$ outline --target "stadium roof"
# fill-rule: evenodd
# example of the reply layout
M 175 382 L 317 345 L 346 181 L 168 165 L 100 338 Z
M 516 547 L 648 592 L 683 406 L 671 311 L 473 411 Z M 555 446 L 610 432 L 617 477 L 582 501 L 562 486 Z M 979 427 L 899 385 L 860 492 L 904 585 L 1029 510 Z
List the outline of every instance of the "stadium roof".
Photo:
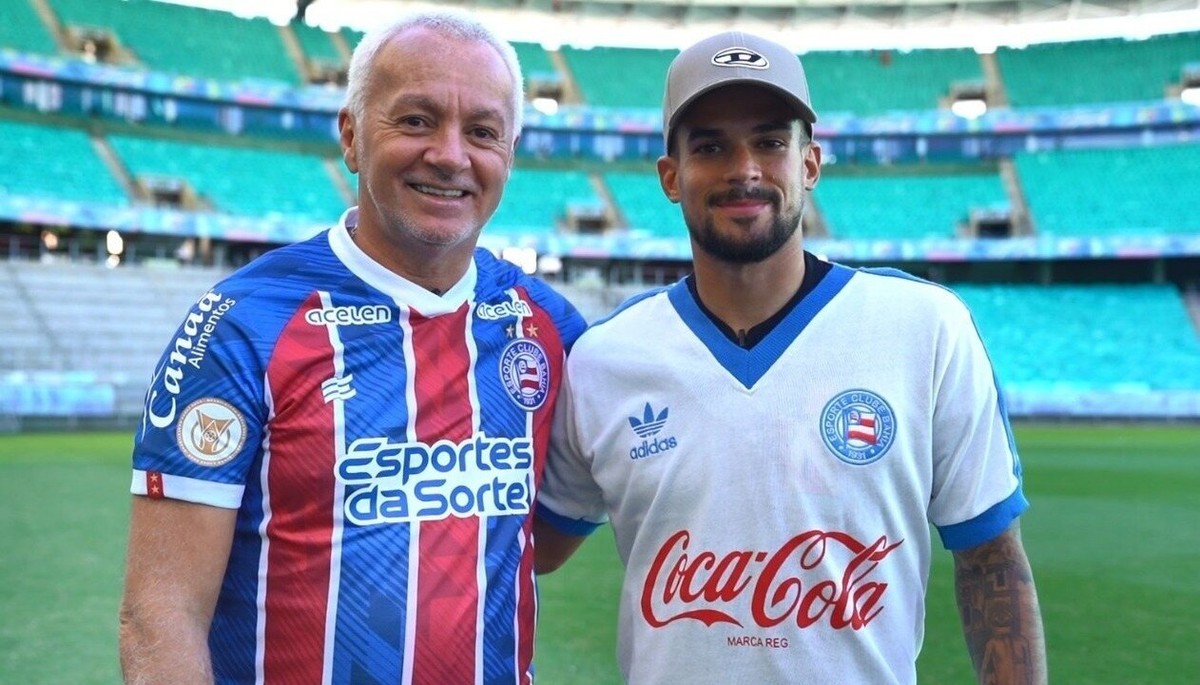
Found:
M 364 30 L 386 18 L 408 10 L 456 7 L 472 11 L 510 40 L 543 44 L 552 49 L 565 44 L 584 48 L 599 45 L 670 48 L 687 45 L 703 36 L 732 27 L 771 36 L 800 52 L 821 50 L 908 49 L 927 47 L 970 47 L 986 53 L 1000 46 L 1020 47 L 1035 43 L 1110 37 L 1139 39 L 1161 34 L 1200 30 L 1200 0 L 610 0 L 441 0 L 437 2 L 399 0 L 316 0 L 306 9 L 306 21 L 330 30 L 343 26 Z M 225 9 L 244 16 L 265 16 L 284 23 L 296 14 L 296 0 L 166 0 L 173 2 Z

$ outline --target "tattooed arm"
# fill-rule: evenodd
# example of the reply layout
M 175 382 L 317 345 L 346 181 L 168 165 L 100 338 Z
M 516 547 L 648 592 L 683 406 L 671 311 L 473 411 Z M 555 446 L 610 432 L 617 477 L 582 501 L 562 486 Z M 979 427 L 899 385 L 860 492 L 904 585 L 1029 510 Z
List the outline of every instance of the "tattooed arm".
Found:
M 972 548 L 954 552 L 956 598 L 968 649 L 979 683 L 986 685 L 1044 685 L 1048 681 L 1043 629 L 1038 600 L 1030 566 L 1021 540 L 1018 523 L 1014 522 L 1008 530 L 992 540 Z

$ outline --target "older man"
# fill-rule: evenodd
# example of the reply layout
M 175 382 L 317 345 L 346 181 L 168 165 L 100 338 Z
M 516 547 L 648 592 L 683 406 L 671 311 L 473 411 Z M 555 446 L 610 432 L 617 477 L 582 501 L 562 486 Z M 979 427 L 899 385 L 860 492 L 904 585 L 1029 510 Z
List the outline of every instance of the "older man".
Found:
M 121 657 L 126 683 L 413 683 L 529 683 L 536 616 L 531 508 L 543 464 L 566 349 L 584 327 L 578 312 L 544 285 L 475 246 L 480 230 L 498 205 L 513 162 L 523 103 L 520 71 L 512 48 L 474 21 L 457 14 L 420 14 L 365 36 L 353 55 L 346 107 L 338 114 L 344 160 L 360 177 L 358 207 L 347 211 L 337 226 L 308 241 L 273 251 L 217 285 L 194 306 L 168 347 L 151 386 L 133 457 L 133 502 L 125 594 L 121 612 Z

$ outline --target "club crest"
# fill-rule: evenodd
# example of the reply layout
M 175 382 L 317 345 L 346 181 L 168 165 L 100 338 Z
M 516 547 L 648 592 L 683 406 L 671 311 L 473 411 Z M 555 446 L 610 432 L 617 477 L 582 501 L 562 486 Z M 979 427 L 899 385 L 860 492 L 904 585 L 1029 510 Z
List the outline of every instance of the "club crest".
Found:
M 886 401 L 875 393 L 865 390 L 849 390 L 838 395 L 826 404 L 821 416 L 821 433 L 826 446 L 843 462 L 854 465 L 863 465 L 875 462 L 885 454 L 894 442 L 896 429 L 895 415 Z
M 523 338 L 511 341 L 503 351 L 500 358 L 500 375 L 504 386 L 509 395 L 519 406 L 528 411 L 533 411 L 541 407 L 549 394 L 550 376 L 548 359 L 542 347 L 534 340 Z

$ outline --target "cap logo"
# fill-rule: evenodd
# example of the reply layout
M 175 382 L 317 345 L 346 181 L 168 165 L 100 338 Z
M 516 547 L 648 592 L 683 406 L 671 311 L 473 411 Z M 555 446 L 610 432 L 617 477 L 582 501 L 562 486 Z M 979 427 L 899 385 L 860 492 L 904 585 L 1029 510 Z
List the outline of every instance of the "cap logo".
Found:
M 720 51 L 712 57 L 712 64 L 724 67 L 742 67 L 756 69 L 767 69 L 770 65 L 766 57 L 748 48 L 742 47 L 731 47 Z

